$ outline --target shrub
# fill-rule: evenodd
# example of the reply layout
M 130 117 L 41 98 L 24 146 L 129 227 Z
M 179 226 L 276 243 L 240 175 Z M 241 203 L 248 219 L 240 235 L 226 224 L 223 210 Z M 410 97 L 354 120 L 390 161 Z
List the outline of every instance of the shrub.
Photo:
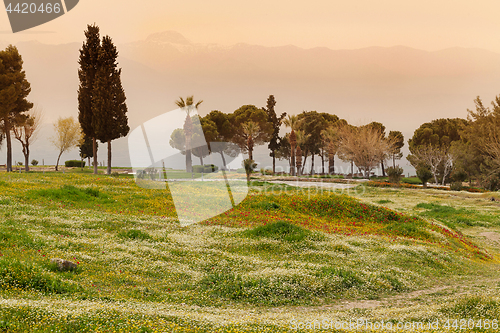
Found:
M 458 191 L 462 190 L 463 186 L 462 187 L 462 182 L 460 181 L 455 181 L 457 182 L 453 182 L 450 186 L 450 189 L 454 191 Z
M 192 167 L 193 173 L 200 173 L 204 172 L 204 166 L 200 165 L 193 165 Z
M 272 170 L 268 170 L 268 169 L 261 168 L 260 171 L 262 175 L 273 175 Z
M 395 167 L 390 167 L 386 169 L 386 171 L 389 177 L 389 181 L 392 183 L 399 183 L 404 171 L 401 167 L 397 166 Z
M 428 187 L 427 186 L 427 183 L 433 176 L 431 172 L 428 167 L 423 165 L 419 165 L 416 169 L 417 176 L 422 182 L 424 188 Z
M 218 171 L 218 167 L 216 165 L 212 164 L 206 164 L 208 165 L 204 165 L 204 172 L 207 173 L 216 172 Z
M 18 167 L 19 166 L 23 166 L 23 162 L 17 162 Z
M 39 162 L 37 161 L 39 160 L 33 159 L 31 162 L 32 166 L 37 166 Z
M 85 165 L 85 161 L 77 160 L 67 160 L 69 161 L 65 161 L 65 166 L 68 167 L 84 167 Z

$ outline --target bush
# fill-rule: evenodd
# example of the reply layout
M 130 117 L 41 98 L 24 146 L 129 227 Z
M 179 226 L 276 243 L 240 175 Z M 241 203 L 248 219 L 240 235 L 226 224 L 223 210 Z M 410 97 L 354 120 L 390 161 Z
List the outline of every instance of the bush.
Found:
M 273 174 L 272 170 L 261 168 L 260 171 L 262 175 L 273 175 Z
M 23 162 L 17 162 L 18 167 L 19 166 L 23 166 Z
M 428 187 L 427 186 L 427 183 L 433 176 L 430 170 L 427 166 L 422 165 L 418 165 L 416 169 L 417 176 L 422 182 L 424 188 Z
M 31 162 L 32 166 L 37 166 L 39 162 L 37 161 L 39 160 L 33 159 Z
M 193 173 L 200 173 L 204 172 L 204 166 L 200 165 L 193 165 L 192 167 Z
M 390 167 L 386 169 L 386 173 L 388 174 L 390 183 L 399 183 L 404 172 L 402 168 L 398 166 L 394 167 Z
M 208 165 L 204 165 L 204 172 L 207 173 L 216 172 L 218 171 L 218 167 L 216 165 L 212 164 L 206 164 Z
M 68 167 L 84 167 L 85 165 L 85 161 L 77 160 L 67 160 L 69 161 L 65 161 L 65 166 Z
M 468 177 L 467 173 L 466 173 L 462 170 L 457 170 L 451 174 L 451 177 L 450 177 L 453 182 L 462 182 L 466 181 Z
M 450 189 L 454 191 L 458 191 L 462 190 L 463 186 L 462 187 L 462 183 L 461 181 L 457 181 L 452 183 L 451 182 Z

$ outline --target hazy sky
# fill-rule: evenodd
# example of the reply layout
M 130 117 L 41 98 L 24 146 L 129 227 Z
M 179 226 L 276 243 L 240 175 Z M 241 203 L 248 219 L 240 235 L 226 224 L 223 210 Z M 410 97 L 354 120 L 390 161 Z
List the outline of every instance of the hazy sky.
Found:
M 324 46 L 335 49 L 348 49 L 372 46 L 385 46 L 404 45 L 431 51 L 455 46 L 477 47 L 500 52 L 500 22 L 498 18 L 500 0 L 482 0 L 474 2 L 469 0 L 426 0 L 412 1 L 390 0 L 357 0 L 349 1 L 327 0 L 293 1 L 287 0 L 256 0 L 251 2 L 222 0 L 149 1 L 81 0 L 79 4 L 71 11 L 62 17 L 22 33 L 12 34 L 5 10 L 0 13 L 0 39 L 15 43 L 21 40 L 38 40 L 45 43 L 61 43 L 83 41 L 83 34 L 86 24 L 96 22 L 104 34 L 108 34 L 118 43 L 143 39 L 151 33 L 167 30 L 176 30 L 194 42 L 224 44 L 229 45 L 241 42 L 268 46 L 292 44 L 307 48 Z

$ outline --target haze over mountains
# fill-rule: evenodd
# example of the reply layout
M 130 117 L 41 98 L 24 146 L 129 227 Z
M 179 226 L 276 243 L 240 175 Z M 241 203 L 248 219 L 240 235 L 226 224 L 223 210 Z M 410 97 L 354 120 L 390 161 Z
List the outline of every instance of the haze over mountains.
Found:
M 407 140 L 419 125 L 436 118 L 451 117 L 466 117 L 466 110 L 473 107 L 473 99 L 479 94 L 487 104 L 496 94 L 500 94 L 500 54 L 480 49 L 453 48 L 435 52 L 429 52 L 402 46 L 388 47 L 374 47 L 352 50 L 335 50 L 323 48 L 302 49 L 291 45 L 274 47 L 239 44 L 231 46 L 193 43 L 176 32 L 169 31 L 150 35 L 146 40 L 119 45 L 119 65 L 122 69 L 122 80 L 126 95 L 131 129 L 156 116 L 174 109 L 177 97 L 194 94 L 195 99 L 204 99 L 199 111 L 202 116 L 215 109 L 230 113 L 245 103 L 264 107 L 268 94 L 274 94 L 277 100 L 276 111 L 296 114 L 306 110 L 334 113 L 356 125 L 374 121 L 382 122 L 389 130 L 401 130 Z M 31 157 L 49 164 L 55 163 L 57 153 L 46 140 L 51 133 L 51 125 L 58 117 L 77 116 L 78 58 L 82 42 L 59 45 L 47 45 L 36 42 L 25 42 L 16 44 L 23 58 L 27 77 L 33 87 L 29 99 L 43 106 L 46 125 L 38 140 L 33 146 Z M 127 139 L 123 138 L 113 142 L 113 164 L 123 166 L 129 165 Z M 267 148 L 256 151 L 256 159 L 264 165 L 270 165 Z M 14 160 L 23 160 L 20 148 L 15 145 Z M 62 160 L 77 158 L 77 149 L 63 156 Z M 101 144 L 99 161 L 105 160 L 105 150 Z M 5 163 L 5 148 L 0 153 L 0 163 Z M 5 48 L 9 43 L 3 42 L 0 47 Z M 399 163 L 404 166 L 408 163 L 404 160 Z

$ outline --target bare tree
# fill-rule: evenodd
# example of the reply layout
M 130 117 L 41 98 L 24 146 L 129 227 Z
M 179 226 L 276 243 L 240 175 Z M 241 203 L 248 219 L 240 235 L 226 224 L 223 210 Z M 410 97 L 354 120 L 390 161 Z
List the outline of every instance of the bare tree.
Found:
M 346 125 L 339 129 L 339 157 L 345 161 L 351 161 L 355 163 L 357 167 L 363 171 L 366 178 L 369 178 L 371 172 L 387 154 L 390 150 L 390 144 L 377 129 L 370 126 L 353 127 L 353 126 Z
M 441 166 L 442 166 L 441 170 L 443 171 L 442 178 L 442 185 L 444 185 L 446 177 L 449 175 L 453 167 L 453 158 L 451 154 L 445 149 L 437 146 L 427 145 L 418 147 L 414 149 L 414 153 L 407 158 L 414 166 L 423 163 L 429 166 L 429 168 L 434 178 L 435 184 L 438 184 L 438 176 Z
M 79 124 L 73 117 L 63 118 L 59 117 L 58 121 L 54 124 L 54 128 L 55 136 L 51 138 L 51 141 L 56 147 L 59 151 L 55 170 L 58 171 L 58 165 L 61 155 L 66 151 L 70 150 L 78 145 L 80 141 L 82 135 L 82 131 Z
M 32 109 L 25 113 L 18 116 L 12 128 L 13 133 L 15 138 L 21 143 L 22 147 L 22 151 L 25 158 L 25 171 L 28 172 L 29 170 L 29 164 L 30 144 L 36 141 L 41 125 L 42 119 L 43 119 L 42 108 L 36 104 Z

